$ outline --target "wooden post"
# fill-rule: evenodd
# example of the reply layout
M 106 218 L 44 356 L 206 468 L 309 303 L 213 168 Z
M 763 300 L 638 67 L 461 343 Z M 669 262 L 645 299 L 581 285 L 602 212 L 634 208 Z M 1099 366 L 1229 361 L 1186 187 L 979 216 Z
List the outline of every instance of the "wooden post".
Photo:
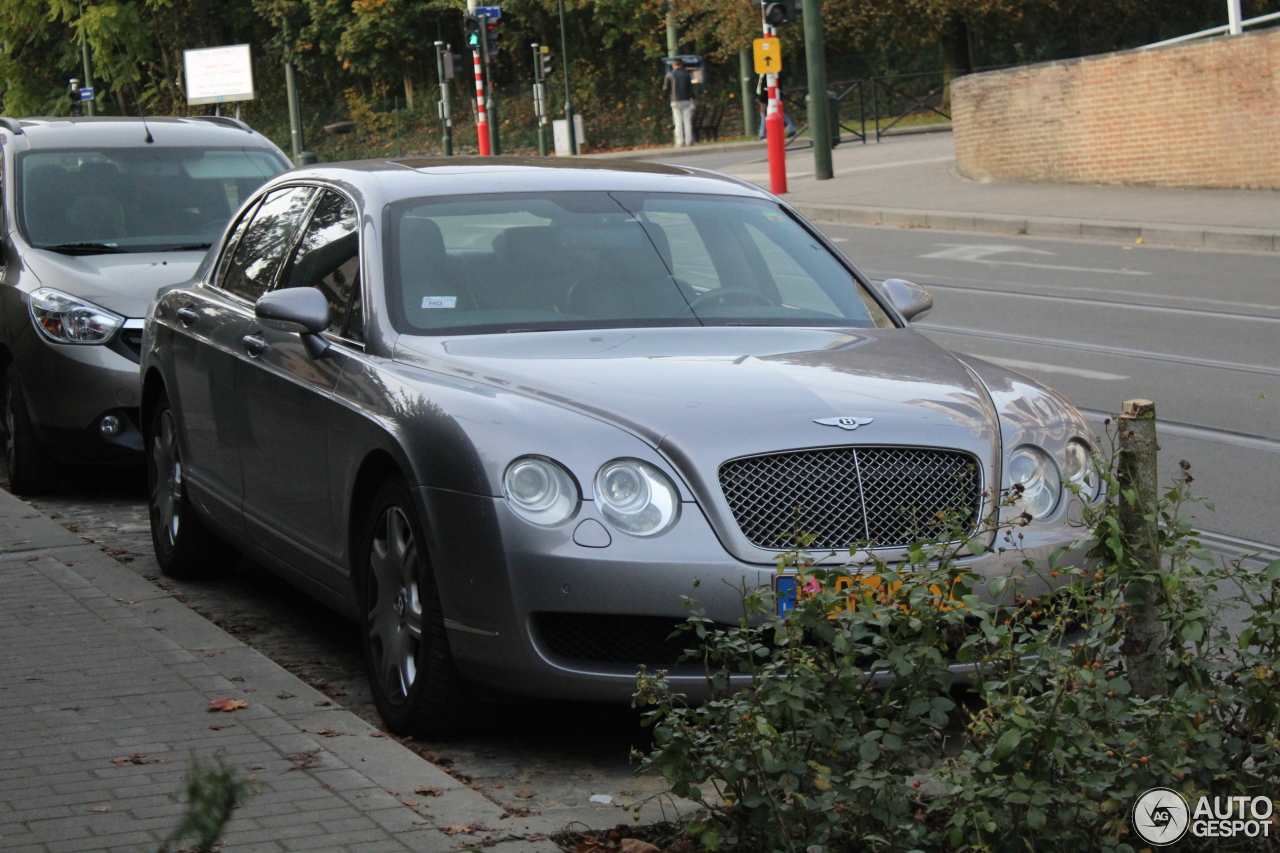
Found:
M 1117 476 L 1120 489 L 1120 519 L 1126 542 L 1126 562 L 1121 573 L 1128 618 L 1125 641 L 1122 649 L 1135 693 L 1146 698 L 1163 692 L 1163 657 L 1165 644 L 1165 627 L 1160 614 L 1163 592 L 1159 538 L 1156 415 L 1154 402 L 1147 400 L 1125 401 L 1118 423 L 1120 452 Z

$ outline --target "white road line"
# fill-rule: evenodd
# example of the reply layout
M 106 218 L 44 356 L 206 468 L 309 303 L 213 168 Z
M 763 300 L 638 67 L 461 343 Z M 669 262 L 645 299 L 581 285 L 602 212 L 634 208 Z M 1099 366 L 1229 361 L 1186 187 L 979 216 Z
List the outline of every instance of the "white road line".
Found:
M 977 357 L 989 362 L 1015 370 L 1048 373 L 1057 373 L 1077 376 L 1082 378 L 1106 381 L 1116 381 L 1129 379 L 1129 376 L 1097 371 L 1029 361 L 993 357 L 984 355 L 972 354 Z

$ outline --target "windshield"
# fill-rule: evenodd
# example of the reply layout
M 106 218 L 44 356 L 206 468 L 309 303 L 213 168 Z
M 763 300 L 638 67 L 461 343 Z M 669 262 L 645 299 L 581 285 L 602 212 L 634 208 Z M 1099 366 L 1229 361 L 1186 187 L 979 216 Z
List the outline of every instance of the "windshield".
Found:
M 387 238 L 387 288 L 394 326 L 405 334 L 484 333 L 562 329 L 688 325 L 779 325 L 885 327 L 893 323 L 839 260 L 776 204 L 764 200 L 688 194 L 564 192 L 414 199 L 391 205 Z
M 19 226 L 30 245 L 71 254 L 88 254 L 205 248 L 219 238 L 228 220 L 246 198 L 266 180 L 290 167 L 274 152 L 259 148 L 151 147 L 29 151 L 21 155 L 18 190 Z

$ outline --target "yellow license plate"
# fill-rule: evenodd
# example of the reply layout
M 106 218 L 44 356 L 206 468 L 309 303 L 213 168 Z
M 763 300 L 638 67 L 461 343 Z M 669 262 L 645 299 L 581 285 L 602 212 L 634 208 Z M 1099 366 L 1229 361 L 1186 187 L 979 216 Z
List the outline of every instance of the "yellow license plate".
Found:
M 775 574 L 773 581 L 777 615 L 784 616 L 789 611 L 794 609 L 799 601 L 809 597 L 813 594 L 806 588 L 807 584 L 801 584 L 799 575 L 793 574 Z M 834 591 L 838 593 L 848 590 L 854 590 L 859 586 L 876 590 L 888 600 L 897 592 L 901 585 L 902 581 L 894 581 L 885 585 L 881 577 L 874 574 L 865 574 L 854 577 L 840 576 L 835 580 Z M 940 586 L 933 585 L 929 587 L 931 593 L 941 599 L 958 604 L 954 597 L 956 580 L 952 585 L 952 589 L 945 594 Z M 850 607 L 856 607 L 856 592 L 850 592 L 847 597 Z M 968 571 L 970 567 L 961 565 L 957 570 Z M 843 608 L 838 608 L 831 614 L 832 618 Z M 941 605 L 941 609 L 950 610 L 949 606 Z

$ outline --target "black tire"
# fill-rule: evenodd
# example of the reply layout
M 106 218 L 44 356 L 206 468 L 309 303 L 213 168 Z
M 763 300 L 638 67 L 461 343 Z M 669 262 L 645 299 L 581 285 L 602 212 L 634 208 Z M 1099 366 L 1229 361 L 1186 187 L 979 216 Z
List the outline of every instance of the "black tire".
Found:
M 441 604 L 425 545 L 424 529 L 406 484 L 399 476 L 390 478 L 381 486 L 368 511 L 355 554 L 357 588 L 360 600 L 362 641 L 371 691 L 376 708 L 390 731 L 398 735 L 435 736 L 461 734 L 482 726 L 488 711 L 459 673 L 450 651 Z
M 186 492 L 181 455 L 175 421 L 167 398 L 161 397 L 157 402 L 146 437 L 146 448 L 149 514 L 154 551 L 160 568 L 165 575 L 178 579 L 207 578 L 224 572 L 239 562 L 237 552 L 209 530 L 200 519 Z
M 13 493 L 23 495 L 41 495 L 56 490 L 60 479 L 60 467 L 36 439 L 18 370 L 15 364 L 9 364 L 5 372 L 4 393 L 4 424 L 6 457 L 9 471 L 9 487 Z

